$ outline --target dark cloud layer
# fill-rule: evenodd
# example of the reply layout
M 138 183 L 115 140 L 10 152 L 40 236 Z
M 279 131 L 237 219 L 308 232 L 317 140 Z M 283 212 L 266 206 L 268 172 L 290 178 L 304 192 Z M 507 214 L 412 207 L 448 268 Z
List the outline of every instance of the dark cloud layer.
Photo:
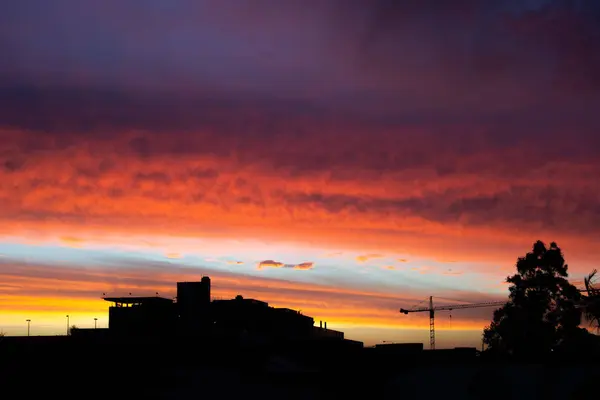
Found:
M 485 116 L 499 118 L 521 113 L 565 110 L 570 113 L 590 107 L 590 101 L 598 98 L 600 61 L 600 8 L 596 1 L 459 1 L 445 6 L 437 2 L 403 2 L 383 0 L 285 2 L 267 1 L 137 1 L 123 2 L 109 0 L 101 3 L 61 0 L 51 3 L 28 0 L 7 5 L 0 20 L 0 49 L 4 61 L 0 69 L 2 91 L 17 103 L 34 105 L 37 116 L 52 98 L 65 108 L 82 101 L 75 114 L 86 112 L 102 120 L 104 103 L 112 103 L 125 119 L 135 118 L 135 113 L 151 114 L 152 125 L 161 123 L 160 117 L 148 110 L 164 109 L 172 124 L 192 109 L 251 104 L 291 110 L 335 110 L 389 118 L 400 114 L 407 118 L 469 119 Z M 128 105 L 127 117 L 118 104 Z
M 351 160 L 368 168 L 397 170 L 425 162 L 441 152 L 439 171 L 453 172 L 458 156 L 512 146 L 535 148 L 526 155 L 534 163 L 550 157 L 586 158 L 599 153 L 597 105 L 600 100 L 600 8 L 596 1 L 459 1 L 445 7 L 438 2 L 356 1 L 337 0 L 302 2 L 251 1 L 95 2 L 58 1 L 51 3 L 28 0 L 7 5 L 0 19 L 0 126 L 43 132 L 53 146 L 69 146 L 90 135 L 107 140 L 127 130 L 150 131 L 173 138 L 166 147 L 162 139 L 156 149 L 152 139 L 135 139 L 129 144 L 141 154 L 210 152 L 225 155 L 235 151 L 243 158 L 266 158 L 255 151 L 261 141 L 265 153 L 277 152 L 275 167 L 325 169 L 333 164 L 343 167 Z M 43 149 L 46 144 L 36 138 L 24 146 Z
M 100 2 L 23 0 L 5 6 L 0 17 L 0 215 L 5 221 L 36 220 L 112 221 L 136 218 L 166 226 L 167 222 L 234 224 L 241 220 L 250 225 L 293 226 L 299 221 L 319 229 L 330 226 L 391 232 L 422 224 L 444 225 L 457 231 L 471 227 L 509 232 L 527 226 L 529 232 L 598 237 L 600 222 L 598 177 L 600 78 L 600 7 L 596 1 L 504 1 L 402 2 L 389 0 L 229 1 L 107 1 Z

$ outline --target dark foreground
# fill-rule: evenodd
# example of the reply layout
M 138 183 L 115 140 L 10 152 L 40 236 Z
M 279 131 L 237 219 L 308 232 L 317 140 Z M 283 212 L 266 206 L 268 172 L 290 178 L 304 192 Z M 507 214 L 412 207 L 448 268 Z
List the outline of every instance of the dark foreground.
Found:
M 256 399 L 335 399 L 339 398 L 398 399 L 431 399 L 438 398 L 475 399 L 592 399 L 597 392 L 600 375 L 598 360 L 588 360 L 534 364 L 487 361 L 478 358 L 460 358 L 386 355 L 376 354 L 369 349 L 351 349 L 307 347 L 300 344 L 294 347 L 252 347 L 221 343 L 176 342 L 168 344 L 144 343 L 90 343 L 73 341 L 66 337 L 51 337 L 34 341 L 12 341 L 8 337 L 0 343 L 0 393 L 15 396 L 71 399 L 80 398 L 125 399 L 151 398 L 162 399 L 239 398 Z

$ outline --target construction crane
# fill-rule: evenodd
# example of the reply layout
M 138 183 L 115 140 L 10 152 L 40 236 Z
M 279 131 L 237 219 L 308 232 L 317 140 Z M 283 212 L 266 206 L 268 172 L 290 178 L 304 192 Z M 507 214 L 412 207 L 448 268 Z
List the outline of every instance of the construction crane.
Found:
M 429 296 L 429 306 L 427 307 L 408 309 L 400 309 L 400 313 L 406 314 L 416 312 L 429 312 L 430 320 L 430 349 L 435 351 L 435 311 L 450 311 L 458 309 L 480 308 L 485 307 L 492 307 L 504 305 L 507 301 L 497 301 L 477 303 L 460 304 L 437 306 L 434 307 L 433 302 L 433 296 Z M 590 305 L 582 301 L 582 303 L 574 305 L 578 308 L 585 308 Z M 581 292 L 585 292 L 585 289 L 577 289 Z
M 410 309 L 400 309 L 400 313 L 406 314 L 416 312 L 429 312 L 430 328 L 430 349 L 435 351 L 435 311 L 450 311 L 458 309 L 478 308 L 499 306 L 505 304 L 507 301 L 497 301 L 477 303 L 462 304 L 434 306 L 433 301 L 433 296 L 429 296 L 429 306 L 427 307 Z

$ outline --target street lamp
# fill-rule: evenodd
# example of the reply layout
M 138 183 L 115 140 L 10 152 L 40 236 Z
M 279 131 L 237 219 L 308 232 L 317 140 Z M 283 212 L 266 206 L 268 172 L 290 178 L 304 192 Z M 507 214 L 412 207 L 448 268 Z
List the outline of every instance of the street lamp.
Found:
M 67 337 L 69 334 L 69 315 L 66 315 L 67 321 Z
M 98 328 L 97 327 L 97 318 L 94 318 L 94 329 Z
M 30 324 L 31 320 L 29 319 L 26 320 L 27 324 L 27 335 L 29 338 L 30 334 Z

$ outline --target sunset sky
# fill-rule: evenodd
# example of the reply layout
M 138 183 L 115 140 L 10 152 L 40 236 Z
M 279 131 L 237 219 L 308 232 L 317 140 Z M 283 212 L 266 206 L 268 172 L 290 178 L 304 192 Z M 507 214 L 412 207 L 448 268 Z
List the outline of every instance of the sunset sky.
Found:
M 102 293 L 175 296 L 175 282 L 211 276 L 214 297 L 228 298 L 240 294 L 299 310 L 367 344 L 395 341 L 428 342 L 428 315 L 397 313 L 433 296 L 438 304 L 506 300 L 508 286 L 502 282 L 535 240 L 556 241 L 564 251 L 574 281 L 591 272 L 600 256 L 600 3 L 596 0 L 417 1 L 369 0 L 15 0 L 3 5 L 0 15 L 0 331 L 13 335 L 27 334 L 26 319 L 31 319 L 31 335 L 65 334 L 67 320 L 81 328 L 107 325 L 108 303 L 101 300 Z M 480 344 L 482 328 L 491 320 L 492 308 L 438 314 L 438 347 Z

